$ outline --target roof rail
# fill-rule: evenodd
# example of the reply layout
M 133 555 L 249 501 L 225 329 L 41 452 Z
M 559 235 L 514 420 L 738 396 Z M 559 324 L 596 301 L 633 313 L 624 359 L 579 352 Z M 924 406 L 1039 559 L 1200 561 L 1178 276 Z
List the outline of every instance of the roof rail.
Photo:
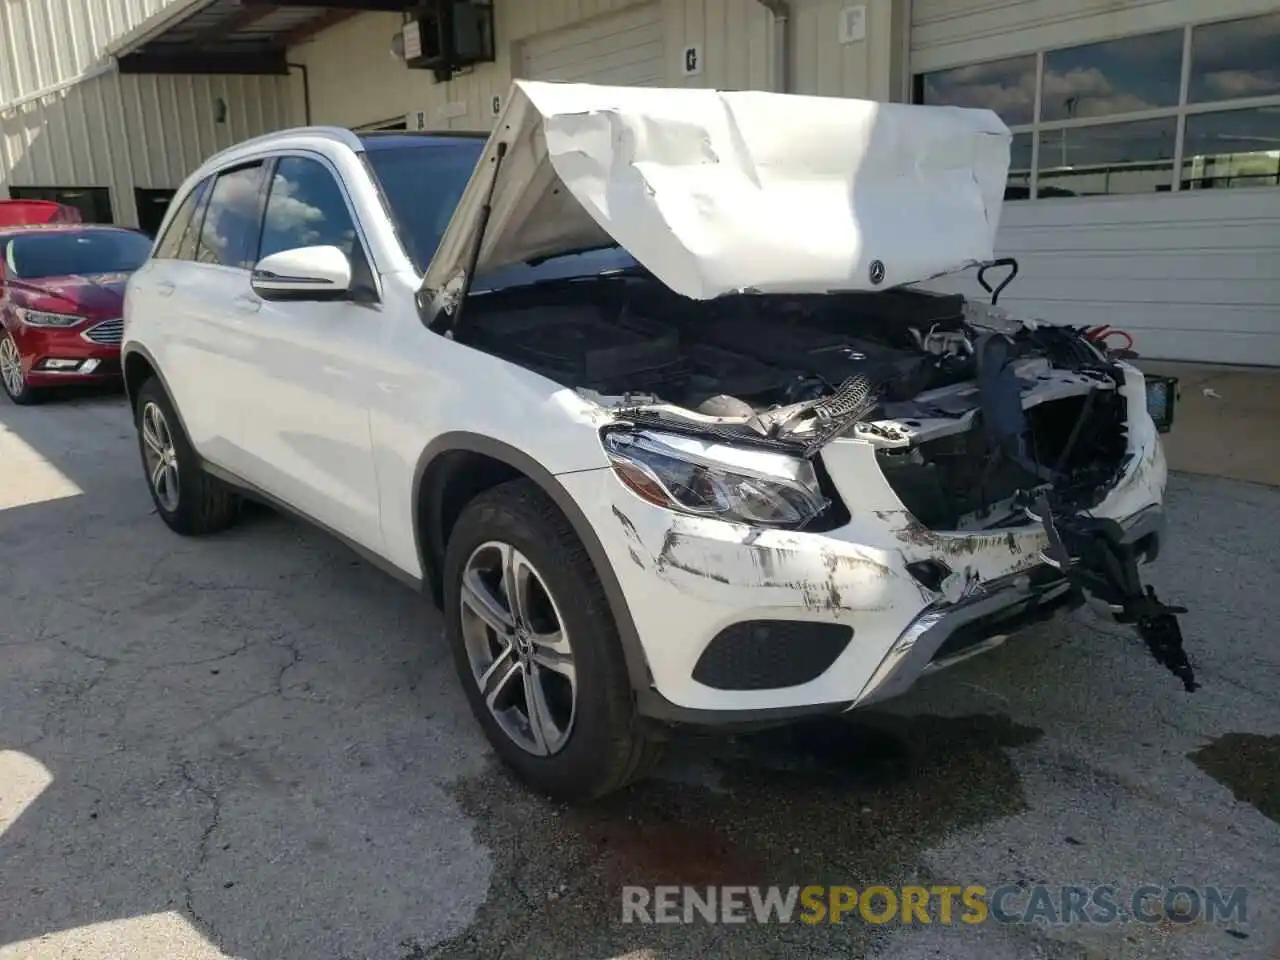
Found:
M 213 161 L 248 147 L 268 144 L 293 136 L 309 136 L 324 137 L 344 145 L 357 152 L 363 150 L 363 145 L 358 136 L 349 129 L 335 126 L 314 125 L 309 126 L 289 128 L 261 135 L 232 145 L 210 156 L 206 162 Z

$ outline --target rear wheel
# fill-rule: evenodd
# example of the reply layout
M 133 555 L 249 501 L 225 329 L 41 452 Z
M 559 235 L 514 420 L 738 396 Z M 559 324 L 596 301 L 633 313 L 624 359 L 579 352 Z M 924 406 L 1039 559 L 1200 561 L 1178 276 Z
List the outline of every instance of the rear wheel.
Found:
M 8 331 L 0 331 L 0 383 L 9 397 L 15 404 L 26 405 L 37 402 L 40 398 L 40 392 L 28 384 L 22 368 L 22 360 L 16 344 Z
M 146 381 L 138 391 L 135 413 L 141 455 L 150 492 L 158 513 L 167 525 L 178 534 L 193 536 L 218 532 L 232 525 L 237 517 L 239 506 L 238 497 L 224 484 L 204 471 L 167 395 L 158 380 L 153 378 Z
M 447 629 L 457 669 L 474 712 L 499 756 L 532 786 L 562 799 L 583 802 L 611 792 L 646 773 L 661 749 L 636 715 L 616 625 L 590 559 L 564 516 L 533 482 L 522 480 L 503 484 L 481 494 L 464 509 L 448 542 L 445 563 L 445 609 Z

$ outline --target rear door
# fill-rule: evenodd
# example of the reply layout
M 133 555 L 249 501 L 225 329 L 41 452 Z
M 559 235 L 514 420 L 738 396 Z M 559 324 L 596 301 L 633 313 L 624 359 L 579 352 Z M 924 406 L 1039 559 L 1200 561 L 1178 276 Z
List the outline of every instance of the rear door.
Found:
M 260 160 L 222 170 L 198 188 L 205 194 L 193 209 L 192 217 L 171 248 L 168 230 L 158 246 L 152 274 L 137 285 L 155 298 L 147 315 L 161 329 L 167 316 L 173 319 L 166 330 L 148 330 L 148 340 L 163 344 L 163 355 L 156 358 L 194 445 L 201 455 L 225 468 L 239 473 L 245 462 L 240 442 L 251 344 L 243 328 L 259 309 L 249 281 L 265 185 L 266 161 Z M 176 225 L 185 213 L 181 210 L 173 219 Z
M 333 245 L 347 254 L 360 294 L 348 300 L 258 300 L 255 313 L 238 329 L 246 344 L 243 399 L 250 408 L 242 429 L 247 479 L 324 526 L 374 551 L 382 548 L 378 490 L 369 425 L 369 392 L 376 387 L 385 328 L 371 256 L 357 226 L 354 208 L 335 169 L 319 154 L 301 152 L 277 157 L 265 205 L 258 258 L 299 247 Z

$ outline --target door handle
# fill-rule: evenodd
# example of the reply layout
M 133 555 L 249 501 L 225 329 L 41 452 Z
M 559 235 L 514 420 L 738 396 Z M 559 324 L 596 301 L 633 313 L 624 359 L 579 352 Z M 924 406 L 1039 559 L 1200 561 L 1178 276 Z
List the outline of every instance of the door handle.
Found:
M 158 294 L 166 297 L 172 295 L 175 290 L 175 286 L 172 282 L 166 281 L 161 281 L 156 284 L 155 289 Z
M 237 311 L 244 313 L 255 313 L 259 311 L 262 304 L 260 299 L 243 296 L 238 296 L 233 301 L 233 305 Z

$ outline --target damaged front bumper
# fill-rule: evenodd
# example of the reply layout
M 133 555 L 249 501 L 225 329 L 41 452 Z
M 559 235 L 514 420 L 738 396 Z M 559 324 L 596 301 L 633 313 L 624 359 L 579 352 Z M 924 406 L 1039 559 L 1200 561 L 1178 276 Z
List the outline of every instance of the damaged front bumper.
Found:
M 923 675 L 995 646 L 1011 633 L 1078 604 L 1080 594 L 1044 554 L 1050 543 L 1042 525 L 1034 522 L 997 532 L 945 533 L 923 531 L 901 507 L 878 470 L 870 446 L 837 440 L 823 455 L 846 503 L 862 502 L 843 528 L 822 533 L 767 530 L 717 520 L 679 515 L 640 500 L 624 488 L 610 469 L 583 471 L 558 477 L 598 533 L 622 594 L 614 612 L 635 627 L 620 631 L 640 646 L 627 659 L 643 665 L 643 676 L 632 675 L 641 712 L 662 720 L 703 724 L 768 723 L 813 713 L 837 712 L 901 694 Z M 1148 560 L 1160 550 L 1164 461 L 1158 447 L 1136 458 L 1110 497 L 1128 537 Z
M 674 512 L 636 497 L 609 468 L 561 474 L 558 478 L 598 534 L 621 593 L 613 600 L 628 655 L 641 712 L 665 720 L 709 724 L 768 722 L 816 712 L 836 712 L 901 694 L 923 675 L 995 646 L 1012 632 L 1083 602 L 1077 570 L 1054 552 L 1050 526 L 1029 513 L 1024 524 L 997 529 L 943 532 L 926 529 L 906 510 L 878 465 L 874 446 L 855 438 L 836 438 L 821 451 L 822 464 L 849 517 L 839 528 L 818 532 L 765 528 Z M 1167 466 L 1154 424 L 1145 414 L 1145 388 L 1140 374 L 1121 386 L 1130 410 L 1126 465 L 1103 500 L 1087 512 L 1070 515 L 1105 525 L 1134 565 L 1154 559 L 1160 548 Z

